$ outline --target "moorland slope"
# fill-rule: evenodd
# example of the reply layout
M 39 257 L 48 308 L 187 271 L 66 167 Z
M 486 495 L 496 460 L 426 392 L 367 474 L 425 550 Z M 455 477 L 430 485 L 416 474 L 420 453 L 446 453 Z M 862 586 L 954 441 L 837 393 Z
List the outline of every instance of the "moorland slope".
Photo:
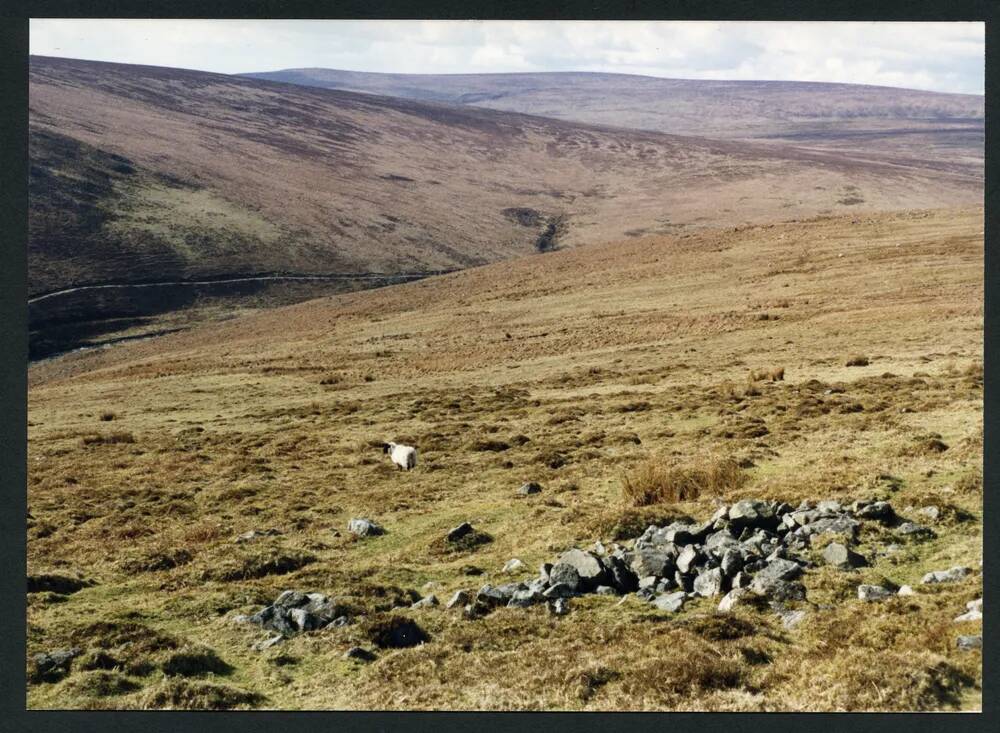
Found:
M 32 682 L 28 707 L 198 707 L 647 710 L 948 710 L 980 707 L 983 655 L 956 647 L 957 635 L 982 633 L 979 623 L 953 621 L 982 591 L 982 429 L 983 245 L 981 208 L 824 217 L 803 221 L 644 237 L 544 254 L 387 288 L 315 300 L 181 333 L 36 365 L 29 371 L 29 653 L 79 648 L 69 672 Z M 739 499 L 889 501 L 902 519 L 929 527 L 930 534 L 865 522 L 855 546 L 870 566 L 846 571 L 825 564 L 818 541 L 807 551 L 804 614 L 793 627 L 768 607 L 748 605 L 717 615 L 718 597 L 689 600 L 678 614 L 659 610 L 635 597 L 589 595 L 569 600 L 569 614 L 555 617 L 544 606 L 502 608 L 472 620 L 443 605 L 454 591 L 532 578 L 539 565 L 571 547 L 630 542 L 650 524 L 712 517 L 719 502 Z M 261 652 L 250 646 L 271 636 L 236 617 L 257 612 L 287 588 L 334 597 L 350 622 L 295 636 Z M 625 488 L 651 465 L 689 471 L 737 461 L 740 482 L 704 488 L 681 502 L 638 502 Z M 395 617 L 409 617 L 428 635 L 423 646 L 378 649 Z M 390 438 L 418 446 L 421 461 L 412 472 L 395 472 L 377 446 Z M 466 520 L 490 538 L 482 544 L 448 545 L 444 534 Z M 861 583 L 916 589 L 876 603 L 857 599 Z M 387 529 L 381 537 L 355 538 L 346 529 L 353 517 L 370 517 Z M 961 565 L 971 571 L 955 583 L 921 584 L 924 573 Z M 342 657 L 355 644 L 377 651 L 370 664 Z M 434 593 L 443 604 L 409 609 L 414 599 Z M 521 497 L 516 490 L 526 480 L 540 483 L 541 493 Z M 501 572 L 515 556 L 525 568 Z

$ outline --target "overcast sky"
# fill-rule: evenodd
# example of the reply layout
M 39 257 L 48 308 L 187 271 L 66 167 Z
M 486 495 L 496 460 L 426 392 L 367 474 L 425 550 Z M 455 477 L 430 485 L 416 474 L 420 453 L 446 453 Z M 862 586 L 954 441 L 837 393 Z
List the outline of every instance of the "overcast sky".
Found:
M 297 67 L 320 67 L 365 71 L 431 73 L 546 71 L 600 71 L 682 78 L 796 80 L 874 84 L 951 92 L 984 93 L 984 23 L 954 23 L 543 21 L 109 20 L 31 20 L 30 49 L 32 54 L 177 67 L 227 73 L 276 70 Z

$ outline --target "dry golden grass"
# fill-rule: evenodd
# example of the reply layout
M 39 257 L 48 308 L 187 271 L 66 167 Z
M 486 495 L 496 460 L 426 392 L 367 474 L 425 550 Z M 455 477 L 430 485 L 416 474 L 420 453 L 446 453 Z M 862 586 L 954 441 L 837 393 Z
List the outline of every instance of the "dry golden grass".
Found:
M 311 302 L 152 341 L 59 359 L 30 369 L 28 573 L 92 580 L 94 585 L 28 594 L 28 653 L 75 645 L 84 652 L 64 680 L 29 685 L 29 707 L 632 710 L 947 710 L 980 708 L 982 654 L 955 649 L 955 637 L 982 628 L 952 621 L 982 590 L 982 216 L 975 209 L 824 219 L 679 237 L 655 237 L 549 254 L 412 284 Z M 638 536 L 649 523 L 706 519 L 715 509 L 710 496 L 637 508 L 622 495 L 622 476 L 632 476 L 653 455 L 666 467 L 697 468 L 707 455 L 735 459 L 747 480 L 722 492 L 723 499 L 888 499 L 907 518 L 932 525 L 936 538 L 903 543 L 888 530 L 865 529 L 858 548 L 873 564 L 854 574 L 819 568 L 806 573 L 807 620 L 791 631 L 768 609 L 741 609 L 733 619 L 717 618 L 712 600 L 693 601 L 676 618 L 636 601 L 596 596 L 573 600 L 568 616 L 552 617 L 545 608 L 503 609 L 473 622 L 442 606 L 409 610 L 418 593 L 446 600 L 455 591 L 520 578 L 500 570 L 514 556 L 533 569 L 569 547 Z M 401 614 L 414 619 L 431 639 L 421 647 L 382 650 L 371 665 L 341 659 L 346 648 L 373 643 L 362 624 L 323 629 L 258 653 L 250 646 L 267 635 L 228 619 L 257 610 L 286 588 L 323 592 L 373 620 Z M 190 678 L 170 673 L 172 654 L 205 649 L 233 669 Z M 857 583 L 884 581 L 917 587 L 917 595 L 871 606 L 855 600 Z M 493 541 L 442 554 L 435 543 L 465 520 Z M 377 446 L 394 438 L 419 447 L 417 469 L 397 472 Z M 105 409 L 135 442 L 84 443 Z M 975 571 L 960 583 L 920 588 L 922 573 L 961 564 Z M 371 517 L 387 528 L 384 536 L 353 540 L 345 529 L 351 517 Z M 745 388 L 748 370 L 781 364 L 785 378 Z M 282 533 L 236 545 L 240 533 L 272 528 Z M 541 495 L 517 496 L 524 481 L 541 483 Z M 852 353 L 868 354 L 869 367 L 845 367 Z M 918 512 L 932 504 L 940 510 L 936 523 Z M 501 444 L 506 450 L 471 450 L 469 445 Z M 779 319 L 758 320 L 762 307 Z
M 656 504 L 688 502 L 726 495 L 744 485 L 747 478 L 740 467 L 737 460 L 731 457 L 707 459 L 697 466 L 680 466 L 666 464 L 662 458 L 649 458 L 623 478 L 622 493 L 625 500 L 633 506 L 642 507 Z

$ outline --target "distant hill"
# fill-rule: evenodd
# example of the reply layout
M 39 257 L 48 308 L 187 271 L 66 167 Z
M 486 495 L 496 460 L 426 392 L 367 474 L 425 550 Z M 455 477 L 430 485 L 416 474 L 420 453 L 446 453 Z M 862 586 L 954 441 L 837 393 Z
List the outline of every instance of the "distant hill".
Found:
M 142 321 L 151 311 L 183 313 L 215 302 L 223 316 L 236 307 L 274 305 L 271 293 L 281 290 L 280 303 L 389 282 L 383 275 L 410 276 L 483 264 L 548 250 L 635 236 L 852 211 L 938 207 L 981 202 L 981 167 L 955 159 L 818 150 L 782 144 L 710 139 L 579 123 L 498 110 L 318 88 L 187 70 L 34 57 L 30 61 L 29 291 L 32 297 L 73 289 L 31 304 L 32 344 L 49 343 L 38 355 L 77 343 L 84 330 L 147 333 L 191 325 Z M 260 280 L 275 275 L 335 275 L 330 281 Z M 189 286 L 191 280 L 249 278 L 238 285 Z M 89 288 L 85 286 L 161 283 L 158 289 Z
M 951 94 L 868 85 L 775 81 L 730 81 L 671 79 L 621 74 L 570 72 L 436 75 L 371 73 L 318 68 L 307 68 L 245 74 L 249 77 L 321 87 L 527 113 L 568 120 L 671 133 L 742 139 L 783 140 L 816 147 L 873 151 L 873 144 L 883 152 L 979 163 L 982 159 L 985 102 L 983 95 Z
M 793 217 L 846 207 L 895 208 L 976 201 L 981 184 L 977 175 L 944 167 L 884 165 L 781 146 L 759 146 L 585 125 L 507 112 L 327 90 L 186 70 L 33 57 L 30 66 L 31 193 L 30 288 L 35 293 L 83 283 L 262 272 L 392 272 L 463 267 L 531 253 L 552 222 L 558 223 L 558 246 L 612 239 L 632 232 L 676 230 L 687 226 Z

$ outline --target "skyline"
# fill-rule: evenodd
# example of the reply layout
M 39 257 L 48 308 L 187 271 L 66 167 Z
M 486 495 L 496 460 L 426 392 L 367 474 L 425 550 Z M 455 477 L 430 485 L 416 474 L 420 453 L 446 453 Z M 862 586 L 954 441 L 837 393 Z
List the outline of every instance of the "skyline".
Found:
M 308 67 L 389 73 L 493 73 L 571 71 L 635 74 L 664 78 L 793 81 L 868 84 L 955 93 L 983 94 L 984 79 L 984 23 L 617 21 L 506 21 L 206 20 L 34 19 L 30 21 L 30 54 L 181 68 L 232 74 Z

